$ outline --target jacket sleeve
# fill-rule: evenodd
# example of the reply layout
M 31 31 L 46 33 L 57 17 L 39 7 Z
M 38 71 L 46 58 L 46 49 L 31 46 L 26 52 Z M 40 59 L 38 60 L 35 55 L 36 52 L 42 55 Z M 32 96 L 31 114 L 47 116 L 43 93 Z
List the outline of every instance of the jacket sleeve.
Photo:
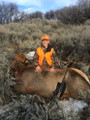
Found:
M 53 52 L 52 57 L 53 62 L 52 66 L 53 68 L 55 67 L 59 68 L 57 67 L 62 68 L 63 68 L 64 64 L 64 62 L 60 59 L 58 58 L 53 48 Z

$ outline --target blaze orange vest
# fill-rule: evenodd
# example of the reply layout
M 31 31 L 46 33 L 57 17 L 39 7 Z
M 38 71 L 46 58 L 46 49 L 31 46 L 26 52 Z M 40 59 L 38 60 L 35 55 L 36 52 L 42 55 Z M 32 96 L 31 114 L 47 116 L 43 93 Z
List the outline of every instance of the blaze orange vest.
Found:
M 49 66 L 52 66 L 52 60 L 53 48 L 51 48 L 51 51 L 44 53 L 43 49 L 40 47 L 38 47 L 37 50 L 38 58 L 38 62 L 41 67 L 43 64 L 43 62 L 44 58 L 45 58 Z

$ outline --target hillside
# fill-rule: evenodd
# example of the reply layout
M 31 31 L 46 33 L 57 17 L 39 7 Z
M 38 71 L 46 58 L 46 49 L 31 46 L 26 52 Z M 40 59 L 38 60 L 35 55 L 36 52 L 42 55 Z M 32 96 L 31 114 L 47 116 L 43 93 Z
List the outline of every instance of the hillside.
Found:
M 5 103 L 9 103 L 16 97 L 17 97 L 13 92 L 10 87 L 13 83 L 14 78 L 10 75 L 10 70 L 11 62 L 13 58 L 16 53 L 28 53 L 28 52 L 36 49 L 40 44 L 40 40 L 42 35 L 44 34 L 48 34 L 50 37 L 51 44 L 52 44 L 54 48 L 59 59 L 63 61 L 69 61 L 69 63 L 72 63 L 71 67 L 75 67 L 81 70 L 85 73 L 86 73 L 90 80 L 90 20 L 86 21 L 84 25 L 66 25 L 62 24 L 60 21 L 35 19 L 33 19 L 25 22 L 13 23 L 1 25 L 0 26 L 0 70 L 0 106 L 7 104 Z M 56 66 L 57 67 L 58 67 L 57 63 Z

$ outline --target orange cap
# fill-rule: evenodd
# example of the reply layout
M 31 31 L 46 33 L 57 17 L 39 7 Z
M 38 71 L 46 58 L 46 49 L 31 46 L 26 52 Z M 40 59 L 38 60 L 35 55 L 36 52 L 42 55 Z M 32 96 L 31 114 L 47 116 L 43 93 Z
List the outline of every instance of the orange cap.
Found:
M 48 40 L 49 40 L 49 36 L 48 35 L 44 35 L 41 37 L 41 41 L 45 39 Z

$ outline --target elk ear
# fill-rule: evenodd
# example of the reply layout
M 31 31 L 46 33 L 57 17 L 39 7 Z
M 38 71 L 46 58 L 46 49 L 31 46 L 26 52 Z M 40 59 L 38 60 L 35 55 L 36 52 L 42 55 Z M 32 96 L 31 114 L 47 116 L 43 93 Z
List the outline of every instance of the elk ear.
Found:
M 27 65 L 30 63 L 29 60 L 25 59 L 24 64 Z
M 26 64 L 30 62 L 28 61 L 27 59 L 25 62 Z

